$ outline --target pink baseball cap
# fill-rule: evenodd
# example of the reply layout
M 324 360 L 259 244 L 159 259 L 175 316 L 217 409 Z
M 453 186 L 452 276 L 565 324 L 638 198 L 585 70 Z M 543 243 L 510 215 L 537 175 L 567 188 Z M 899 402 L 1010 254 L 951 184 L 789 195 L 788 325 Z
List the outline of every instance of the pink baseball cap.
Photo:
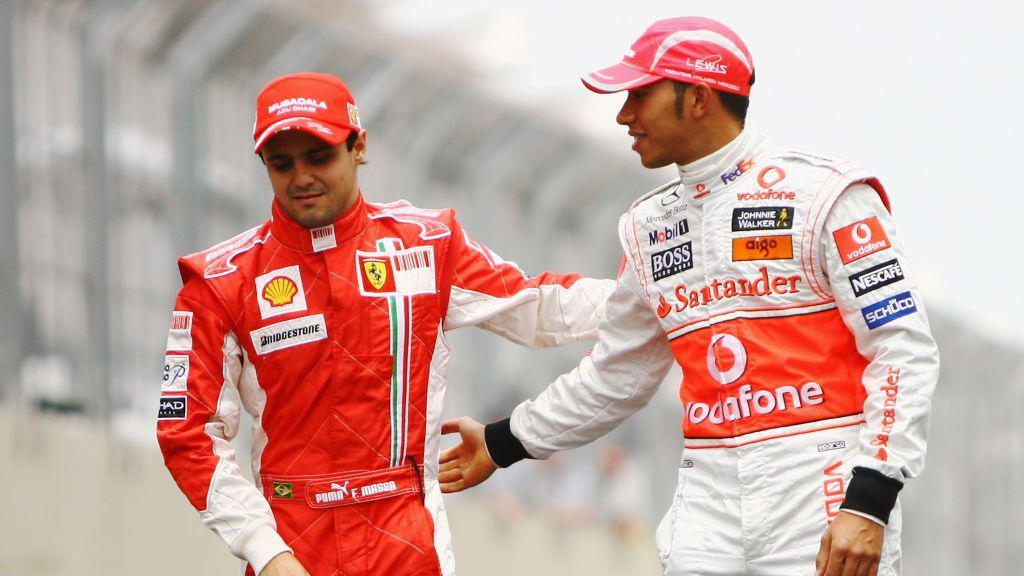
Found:
M 640 87 L 666 78 L 688 83 L 704 82 L 715 90 L 748 96 L 753 82 L 754 70 L 752 58 L 744 43 L 734 31 L 714 20 L 701 17 L 680 17 L 657 21 L 645 30 L 626 53 L 620 63 L 582 76 L 582 81 L 590 90 L 600 93 L 611 93 Z
M 345 141 L 351 132 L 361 130 L 357 107 L 350 91 L 341 79 L 330 74 L 303 72 L 280 77 L 267 84 L 257 97 L 255 122 L 253 135 L 255 143 L 254 152 L 258 155 L 267 139 L 282 131 L 294 129 L 306 132 L 332 145 L 338 145 Z

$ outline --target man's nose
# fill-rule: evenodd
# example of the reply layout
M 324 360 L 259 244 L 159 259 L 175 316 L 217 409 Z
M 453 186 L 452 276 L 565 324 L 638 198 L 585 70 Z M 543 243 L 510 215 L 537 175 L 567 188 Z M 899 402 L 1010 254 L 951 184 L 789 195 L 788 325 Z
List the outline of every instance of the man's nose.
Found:
M 623 105 L 618 113 L 616 117 L 616 122 L 621 125 L 627 125 L 631 123 L 635 118 L 635 116 L 631 109 L 630 110 L 628 99 Z
M 313 172 L 306 162 L 300 161 L 296 163 L 295 187 L 296 186 L 303 188 L 310 186 L 315 182 Z

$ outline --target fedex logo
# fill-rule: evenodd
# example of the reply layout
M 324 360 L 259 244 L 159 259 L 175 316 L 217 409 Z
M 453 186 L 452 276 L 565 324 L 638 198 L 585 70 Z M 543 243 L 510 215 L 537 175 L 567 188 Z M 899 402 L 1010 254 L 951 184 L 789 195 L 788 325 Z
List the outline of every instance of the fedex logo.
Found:
M 754 166 L 754 162 L 750 160 L 746 160 L 738 162 L 735 169 L 729 172 L 721 174 L 720 177 L 724 184 L 728 184 L 737 179 Z

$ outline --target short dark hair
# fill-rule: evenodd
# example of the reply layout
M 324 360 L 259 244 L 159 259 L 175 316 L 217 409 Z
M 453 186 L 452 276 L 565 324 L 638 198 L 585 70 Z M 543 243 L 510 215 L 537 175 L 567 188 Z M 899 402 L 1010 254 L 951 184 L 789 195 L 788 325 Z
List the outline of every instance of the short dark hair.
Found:
M 351 152 L 353 149 L 359 136 L 359 130 L 352 130 L 346 140 L 345 143 L 348 151 Z
M 749 106 L 749 97 L 731 93 L 715 90 L 723 106 L 730 115 L 740 122 L 741 126 L 745 124 L 746 117 Z M 683 97 L 691 84 L 678 81 L 673 81 L 676 96 L 675 105 L 676 116 L 681 117 L 683 112 Z M 753 84 L 753 75 L 751 79 L 751 84 Z

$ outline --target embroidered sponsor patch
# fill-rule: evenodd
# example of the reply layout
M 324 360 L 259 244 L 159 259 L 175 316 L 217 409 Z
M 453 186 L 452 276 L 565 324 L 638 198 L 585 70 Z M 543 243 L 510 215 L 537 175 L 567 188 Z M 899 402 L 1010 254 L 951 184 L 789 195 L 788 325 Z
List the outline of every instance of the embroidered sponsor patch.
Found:
M 187 382 L 189 371 L 189 356 L 185 355 L 174 355 L 168 354 L 165 357 L 161 392 L 185 392 L 187 389 Z
M 307 306 L 299 267 L 296 265 L 271 271 L 256 278 L 255 283 L 256 294 L 261 316 L 264 319 L 290 313 L 299 312 L 307 310 Z
M 161 396 L 158 417 L 159 420 L 184 420 L 187 416 L 187 408 L 188 400 L 186 396 Z
M 793 208 L 789 206 L 778 206 L 774 207 L 759 207 L 735 208 L 733 212 L 731 229 L 735 232 L 791 229 L 793 224 Z
M 318 252 L 337 247 L 334 224 L 332 224 L 327 226 L 316 228 L 310 230 L 312 247 L 314 252 Z
M 846 447 L 846 442 L 842 440 L 838 440 L 840 441 L 835 441 L 823 443 L 817 445 L 817 450 L 819 453 L 824 452 L 847 448 Z
M 917 311 L 914 299 L 910 292 L 903 292 L 877 303 L 864 308 L 861 311 L 868 328 L 872 330 L 907 315 L 915 313 Z
M 359 279 L 360 293 L 365 296 L 380 296 L 430 294 L 436 293 L 434 253 L 432 246 L 422 246 L 394 252 L 356 252 L 357 275 Z
M 684 218 L 671 225 L 662 227 L 661 229 L 649 232 L 649 245 L 652 246 L 664 243 L 673 240 L 689 232 L 688 220 Z
M 289 320 L 270 325 L 250 332 L 254 349 L 260 355 L 295 346 L 306 344 L 327 338 L 327 329 L 323 314 L 318 314 Z
M 900 263 L 896 258 L 854 274 L 849 278 L 855 297 L 860 297 L 877 289 L 904 280 L 903 272 Z
M 833 236 L 843 264 L 848 264 L 874 253 L 888 248 L 892 245 L 876 216 L 872 216 L 835 231 Z
M 732 261 L 746 261 L 792 259 L 793 255 L 792 237 L 788 235 L 776 235 L 772 236 L 758 236 L 742 238 L 733 238 L 732 243 Z
M 289 499 L 293 499 L 293 490 L 292 483 L 288 482 L 275 482 L 273 484 L 273 494 L 275 498 Z
M 694 264 L 692 254 L 692 243 L 688 241 L 684 243 L 653 254 L 651 256 L 651 270 L 654 281 L 656 281 L 667 278 L 679 273 L 692 268 Z
M 193 316 L 193 312 L 189 311 L 173 311 L 171 324 L 168 335 L 166 349 L 169 351 L 188 351 L 192 350 L 192 341 L 191 332 Z

